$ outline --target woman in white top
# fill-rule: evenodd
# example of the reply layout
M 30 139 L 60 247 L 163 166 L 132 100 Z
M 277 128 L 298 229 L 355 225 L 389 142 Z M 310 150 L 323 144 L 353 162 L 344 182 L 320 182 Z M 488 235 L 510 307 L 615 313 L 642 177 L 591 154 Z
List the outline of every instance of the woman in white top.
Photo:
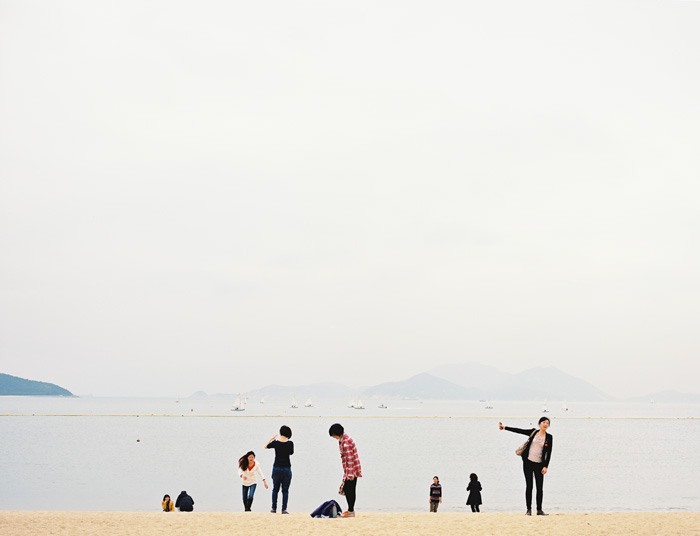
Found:
M 255 453 L 250 451 L 239 459 L 238 463 L 239 467 L 238 472 L 242 482 L 242 495 L 245 511 L 250 513 L 257 484 L 258 476 L 267 490 L 268 485 L 260 467 L 255 460 Z

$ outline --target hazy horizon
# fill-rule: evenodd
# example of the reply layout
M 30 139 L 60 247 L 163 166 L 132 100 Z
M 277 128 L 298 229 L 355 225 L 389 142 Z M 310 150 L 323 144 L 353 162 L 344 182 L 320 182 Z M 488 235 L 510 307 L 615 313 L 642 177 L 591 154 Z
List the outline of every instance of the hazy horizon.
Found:
M 199 390 L 230 393 L 274 383 L 299 384 L 336 379 L 350 385 L 369 385 L 408 377 L 444 363 L 475 361 L 512 373 L 538 366 L 554 366 L 621 399 L 669 389 L 694 393 L 700 369 L 700 250 L 697 245 L 700 234 L 700 3 L 486 4 L 408 2 L 266 3 L 58 0 L 53 2 L 0 0 L 0 369 L 12 375 L 56 383 L 80 395 L 183 396 Z
M 411 376 L 390 378 L 376 383 L 354 384 L 335 379 L 325 379 L 321 378 L 316 381 L 296 383 L 275 382 L 258 385 L 249 384 L 248 389 L 236 389 L 229 391 L 212 392 L 205 389 L 200 389 L 187 393 L 172 393 L 162 394 L 156 397 L 173 398 L 185 398 L 202 393 L 212 397 L 221 395 L 232 396 L 254 392 L 271 386 L 288 387 L 300 387 L 325 384 L 338 384 L 353 389 L 363 389 L 384 383 L 405 381 L 416 374 Z M 625 401 L 626 399 L 658 394 L 665 390 L 655 390 L 626 397 L 619 396 L 615 393 L 606 392 L 584 378 L 571 376 L 589 383 L 593 387 L 600 390 L 618 401 Z M 468 365 L 487 366 L 480 363 L 463 362 L 465 363 L 447 363 L 444 365 Z M 75 396 L 83 397 L 100 396 L 89 392 L 81 393 L 71 392 Z M 700 395 L 700 391 L 696 389 L 694 391 L 682 392 L 670 389 L 664 391 L 673 391 L 683 394 L 693 394 Z M 25 379 L 50 383 L 54 383 L 49 379 L 25 378 Z M 433 368 L 416 373 L 434 375 Z M 459 381 L 449 379 L 443 376 L 435 376 L 459 385 Z M 512 373 L 493 368 L 507 374 L 517 374 L 531 369 L 526 369 Z M 115 392 L 110 396 L 119 397 L 130 397 L 125 395 Z M 136 397 L 148 398 L 152 396 L 142 393 Z M 346 396 L 344 392 L 338 395 L 338 399 L 342 399 Z M 563 373 L 568 374 L 566 370 L 555 367 Z M 63 384 L 58 387 L 67 388 Z

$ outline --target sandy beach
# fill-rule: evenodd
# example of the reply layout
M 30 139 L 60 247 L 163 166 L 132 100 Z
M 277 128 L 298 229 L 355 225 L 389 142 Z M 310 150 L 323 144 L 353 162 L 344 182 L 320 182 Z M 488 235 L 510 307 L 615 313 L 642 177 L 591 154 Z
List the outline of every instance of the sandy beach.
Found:
M 700 513 L 558 513 L 543 517 L 528 517 L 522 514 L 500 513 L 361 513 L 354 519 L 312 519 L 307 513 L 293 513 L 287 516 L 264 513 L 236 513 L 196 512 L 189 514 L 176 512 L 169 514 L 161 513 L 10 511 L 0 511 L 0 536 L 49 535 L 53 536 L 84 535 L 119 536 L 125 535 L 210 536 L 241 534 L 248 536 L 267 536 L 278 533 L 308 535 L 348 534 L 379 535 L 414 534 L 435 535 L 456 534 L 501 535 L 631 535 L 686 535 L 700 534 Z

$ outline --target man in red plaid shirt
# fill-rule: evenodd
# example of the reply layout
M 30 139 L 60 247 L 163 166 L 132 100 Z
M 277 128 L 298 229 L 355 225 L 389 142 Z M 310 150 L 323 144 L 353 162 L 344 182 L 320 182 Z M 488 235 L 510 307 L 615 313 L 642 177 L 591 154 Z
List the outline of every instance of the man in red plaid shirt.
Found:
M 340 454 L 344 473 L 343 478 L 339 493 L 345 495 L 348 505 L 348 510 L 343 513 L 341 517 L 355 517 L 354 508 L 356 497 L 356 493 L 357 479 L 362 477 L 361 466 L 360 461 L 355 443 L 353 439 L 345 433 L 342 425 L 336 423 L 331 426 L 328 434 L 339 442 Z

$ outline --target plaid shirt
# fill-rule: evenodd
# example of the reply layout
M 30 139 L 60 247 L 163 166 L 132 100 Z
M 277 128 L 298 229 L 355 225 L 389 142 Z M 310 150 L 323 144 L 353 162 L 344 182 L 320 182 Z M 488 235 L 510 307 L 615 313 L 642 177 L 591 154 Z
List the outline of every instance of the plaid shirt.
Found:
M 350 477 L 358 478 L 362 476 L 360 460 L 354 440 L 346 434 L 344 434 L 339 442 L 341 460 L 344 472 L 343 480 L 347 480 Z

